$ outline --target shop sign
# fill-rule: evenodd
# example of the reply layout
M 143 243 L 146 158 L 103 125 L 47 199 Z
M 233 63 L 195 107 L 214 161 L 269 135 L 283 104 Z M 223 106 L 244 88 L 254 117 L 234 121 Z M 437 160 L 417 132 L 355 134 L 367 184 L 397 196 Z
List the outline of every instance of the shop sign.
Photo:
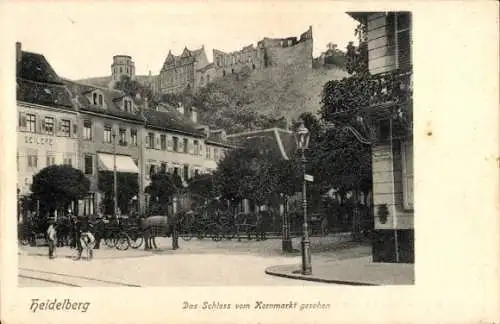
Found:
M 28 144 L 48 145 L 50 146 L 53 145 L 53 139 L 49 137 L 45 137 L 33 135 L 26 135 L 25 138 L 25 143 Z

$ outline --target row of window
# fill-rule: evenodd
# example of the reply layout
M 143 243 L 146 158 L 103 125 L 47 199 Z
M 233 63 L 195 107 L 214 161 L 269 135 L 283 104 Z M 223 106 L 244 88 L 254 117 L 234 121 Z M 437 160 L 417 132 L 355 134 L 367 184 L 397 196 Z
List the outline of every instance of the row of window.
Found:
M 154 174 L 161 173 L 171 173 L 179 176 L 186 181 L 201 174 L 201 167 L 193 167 L 188 164 L 185 164 L 181 166 L 177 164 L 171 164 L 169 167 L 169 164 L 165 162 L 161 162 L 160 164 L 148 163 L 146 165 L 146 169 L 148 172 L 146 175 L 146 179 L 150 179 Z
M 28 168 L 37 169 L 41 166 L 39 161 L 39 157 L 37 152 L 29 152 L 26 156 L 26 162 Z M 51 152 L 47 152 L 45 156 L 45 166 L 49 166 L 57 164 L 56 159 L 55 153 Z M 62 164 L 65 165 L 73 166 L 73 154 L 64 154 Z M 21 156 L 17 155 L 17 169 L 19 172 L 20 164 L 20 157 Z
M 39 133 L 67 137 L 71 137 L 71 130 L 73 125 L 73 133 L 76 135 L 77 130 L 77 126 L 74 122 L 72 126 L 71 120 L 67 119 L 60 119 L 58 120 L 53 117 L 46 116 L 37 120 L 37 116 L 31 113 L 27 113 L 19 112 L 19 129 L 23 131 L 34 133 Z

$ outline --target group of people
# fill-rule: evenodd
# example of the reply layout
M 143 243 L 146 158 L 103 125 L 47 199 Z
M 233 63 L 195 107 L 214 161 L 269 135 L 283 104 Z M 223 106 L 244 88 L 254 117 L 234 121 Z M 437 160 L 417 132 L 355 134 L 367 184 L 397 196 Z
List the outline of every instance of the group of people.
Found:
M 74 247 L 77 249 L 78 253 L 76 260 L 80 260 L 81 258 L 84 247 L 90 247 L 89 252 L 89 259 L 92 259 L 93 255 L 93 247 L 96 242 L 95 238 L 90 229 L 88 218 L 78 218 L 69 211 L 69 219 L 71 219 L 72 226 L 73 240 Z M 57 227 L 55 219 L 50 219 L 46 234 L 47 234 L 47 238 L 49 250 L 49 258 L 51 259 L 55 258 L 55 252 L 58 241 L 57 236 Z

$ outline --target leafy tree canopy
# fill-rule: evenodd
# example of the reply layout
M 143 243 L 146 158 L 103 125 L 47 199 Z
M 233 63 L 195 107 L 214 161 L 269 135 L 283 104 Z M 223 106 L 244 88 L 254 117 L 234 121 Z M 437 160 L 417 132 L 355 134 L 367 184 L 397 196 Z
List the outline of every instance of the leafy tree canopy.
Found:
M 67 165 L 51 165 L 41 170 L 37 174 L 33 176 L 33 182 L 31 186 L 31 190 L 35 199 L 42 200 L 49 211 L 51 211 L 68 206 L 74 200 L 82 199 L 89 193 L 90 183 L 81 170 L 79 170 Z
M 117 204 L 123 214 L 127 214 L 129 211 L 130 202 L 134 196 L 138 196 L 139 187 L 137 174 L 117 172 Z M 114 214 L 113 207 L 113 172 L 101 171 L 99 174 L 98 188 L 103 192 L 105 196 L 103 201 L 104 205 L 104 214 Z

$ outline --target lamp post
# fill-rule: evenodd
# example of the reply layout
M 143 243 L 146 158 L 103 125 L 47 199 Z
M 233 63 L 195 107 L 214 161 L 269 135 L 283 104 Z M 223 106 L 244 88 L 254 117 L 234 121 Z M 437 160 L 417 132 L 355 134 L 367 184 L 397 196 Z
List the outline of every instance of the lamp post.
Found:
M 116 134 L 114 130 L 113 130 L 112 134 L 113 142 L 113 209 L 115 217 L 116 218 L 118 217 L 117 210 L 117 182 L 116 161 Z
M 282 252 L 287 253 L 292 251 L 292 243 L 290 235 L 290 229 L 288 213 L 288 200 L 286 195 L 282 193 L 281 194 L 283 205 L 282 227 Z
M 302 275 L 312 275 L 312 270 L 310 244 L 308 229 L 307 208 L 306 181 L 306 161 L 305 151 L 308 147 L 310 134 L 308 129 L 304 126 L 304 121 L 302 121 L 296 131 L 295 136 L 297 147 L 301 155 L 302 168 L 303 174 L 303 186 L 302 190 L 303 210 L 303 235 L 301 243 L 302 253 Z

